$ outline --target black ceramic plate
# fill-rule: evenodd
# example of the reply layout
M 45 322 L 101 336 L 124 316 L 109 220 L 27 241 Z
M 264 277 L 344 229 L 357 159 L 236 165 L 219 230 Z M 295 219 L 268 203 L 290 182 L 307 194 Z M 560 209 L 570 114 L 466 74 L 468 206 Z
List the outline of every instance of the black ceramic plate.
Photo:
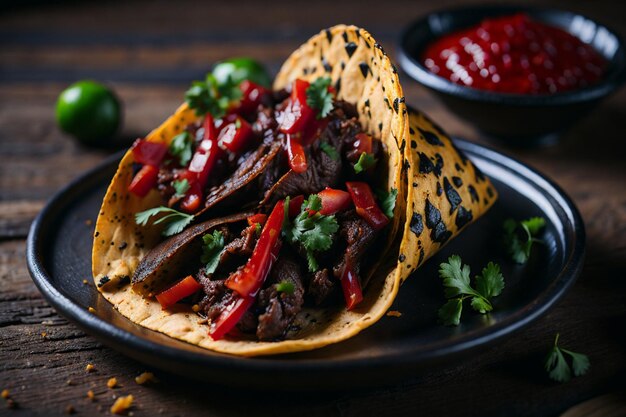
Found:
M 117 154 L 70 184 L 52 199 L 32 225 L 27 246 L 28 265 L 34 281 L 47 300 L 63 315 L 108 345 L 151 366 L 217 383 L 263 388 L 271 377 L 271 387 L 298 389 L 375 385 L 397 382 L 427 368 L 440 366 L 473 350 L 510 335 L 542 315 L 561 298 L 580 273 L 584 254 L 584 228 L 579 214 L 569 198 L 554 184 L 538 173 L 509 157 L 475 144 L 457 139 L 457 144 L 493 182 L 500 194 L 499 200 L 487 215 L 471 226 L 414 274 L 403 286 L 392 309 L 402 312 L 402 317 L 387 317 L 355 337 L 344 342 L 314 351 L 270 357 L 242 358 L 211 352 L 147 329 L 131 322 L 121 315 L 100 295 L 93 285 L 82 284 L 84 279 L 91 281 L 91 250 L 93 227 L 106 188 L 122 154 Z M 460 326 L 452 328 L 437 324 L 437 310 L 444 302 L 442 286 L 436 266 L 452 254 L 460 254 L 475 272 L 492 259 L 501 264 L 507 284 L 501 296 L 495 299 L 495 312 L 487 317 L 467 311 Z M 504 258 L 500 241 L 502 221 L 508 217 L 525 218 L 542 215 L 549 222 L 543 237 L 545 244 L 537 245 L 529 263 L 524 266 L 513 265 Z M 94 314 L 87 312 L 90 305 L 98 311 Z

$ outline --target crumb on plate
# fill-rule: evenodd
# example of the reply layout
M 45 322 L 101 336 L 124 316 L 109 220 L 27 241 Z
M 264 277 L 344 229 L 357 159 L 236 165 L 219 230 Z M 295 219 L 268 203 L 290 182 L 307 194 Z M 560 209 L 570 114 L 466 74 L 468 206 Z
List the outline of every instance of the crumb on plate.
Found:
M 132 395 L 123 396 L 116 399 L 110 410 L 111 413 L 119 415 L 125 413 L 132 405 L 134 399 Z
M 390 317 L 401 317 L 402 315 L 402 313 L 398 311 L 394 310 L 391 310 L 387 312 L 386 315 Z
M 154 375 L 153 373 L 149 372 L 144 372 L 135 378 L 135 382 L 140 385 L 141 385 L 145 384 L 149 382 L 156 383 L 158 382 L 158 380 Z

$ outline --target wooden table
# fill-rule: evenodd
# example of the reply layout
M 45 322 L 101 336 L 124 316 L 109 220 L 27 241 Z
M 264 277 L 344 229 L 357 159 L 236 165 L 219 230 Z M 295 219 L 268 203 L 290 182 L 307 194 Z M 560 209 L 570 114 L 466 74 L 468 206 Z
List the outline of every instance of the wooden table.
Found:
M 63 415 L 70 404 L 79 415 L 107 414 L 114 397 L 130 393 L 135 396 L 134 415 L 287 415 L 310 416 L 416 415 L 417 410 L 426 415 L 557 415 L 573 405 L 594 396 L 623 389 L 626 352 L 626 89 L 613 96 L 567 134 L 562 144 L 548 149 L 525 151 L 504 149 L 557 181 L 575 201 L 584 216 L 588 237 L 588 253 L 583 275 L 562 302 L 537 323 L 455 367 L 438 370 L 384 389 L 337 393 L 245 393 L 201 384 L 157 372 L 161 383 L 149 386 L 136 385 L 133 378 L 147 368 L 100 344 L 61 317 L 42 299 L 29 277 L 24 257 L 25 240 L 30 222 L 52 194 L 79 173 L 95 165 L 112 151 L 83 148 L 57 130 L 54 121 L 54 102 L 60 91 L 75 79 L 91 78 L 110 82 L 125 102 L 125 137 L 140 136 L 158 124 L 176 108 L 189 81 L 202 77 L 215 59 L 241 55 L 259 58 L 275 71 L 294 48 L 319 29 L 339 22 L 352 22 L 369 29 L 392 53 L 397 32 L 411 19 L 450 2 L 440 1 L 427 4 L 410 1 L 388 5 L 384 2 L 283 2 L 270 5 L 239 1 L 236 8 L 224 3 L 200 6 L 180 0 L 176 2 L 105 2 L 61 4 L 9 9 L 0 18 L 0 390 L 7 389 L 18 408 L 8 411 L 0 402 L 0 415 Z M 588 354 L 593 365 L 589 373 L 566 384 L 550 383 L 542 369 L 542 359 L 557 331 L 566 347 Z M 427 92 L 404 77 L 407 102 L 427 112 L 450 132 L 482 142 L 476 131 L 444 110 Z M 626 2 L 553 2 L 554 6 L 582 12 L 626 33 Z M 106 380 L 116 376 L 120 387 L 108 390 Z M 96 372 L 85 373 L 85 364 L 94 363 Z M 94 390 L 96 401 L 86 399 L 87 390 Z

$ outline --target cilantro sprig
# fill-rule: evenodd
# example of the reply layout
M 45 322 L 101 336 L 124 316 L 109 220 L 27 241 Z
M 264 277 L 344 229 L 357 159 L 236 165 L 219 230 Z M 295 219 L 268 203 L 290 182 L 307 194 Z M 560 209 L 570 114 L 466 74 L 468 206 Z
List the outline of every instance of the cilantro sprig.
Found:
M 190 187 L 189 181 L 186 179 L 182 179 L 184 180 L 176 180 L 172 182 L 172 185 L 175 191 L 174 198 L 183 198 Z
M 566 382 L 570 380 L 573 372 L 573 376 L 580 376 L 585 374 L 590 368 L 590 361 L 586 355 L 568 350 L 560 347 L 558 345 L 560 334 L 557 333 L 552 347 L 545 360 L 544 367 L 550 378 L 558 382 Z M 567 354 L 571 359 L 571 369 L 566 357 Z
M 355 173 L 359 173 L 363 172 L 376 165 L 377 160 L 372 153 L 362 152 L 357 162 L 353 166 Z
M 504 235 L 504 241 L 507 252 L 513 261 L 519 264 L 523 264 L 527 262 L 530 256 L 533 243 L 543 241 L 536 237 L 545 226 L 546 220 L 540 217 L 532 217 L 518 222 L 513 219 L 508 219 L 503 223 Z
M 209 113 L 216 119 L 224 116 L 229 107 L 232 102 L 236 101 L 242 97 L 242 93 L 239 87 L 239 83 L 234 82 L 230 76 L 220 84 L 210 72 L 206 77 L 205 81 L 194 81 L 189 89 L 185 92 L 185 100 L 190 108 L 195 109 L 197 115 L 203 115 Z
M 171 236 L 180 233 L 194 219 L 194 215 L 183 213 L 165 206 L 155 207 L 135 214 L 135 220 L 137 225 L 146 226 L 152 217 L 164 213 L 170 213 L 153 222 L 154 225 L 162 223 L 165 223 L 166 225 L 162 232 L 162 236 Z
M 293 294 L 293 293 L 295 289 L 294 285 L 292 282 L 286 281 L 284 280 L 277 284 L 276 285 L 276 290 L 277 292 L 281 292 L 287 294 Z
M 193 138 L 189 132 L 184 131 L 173 138 L 169 146 L 169 150 L 172 155 L 178 158 L 180 165 L 184 167 L 188 164 L 192 157 L 193 151 L 192 147 L 194 142 Z
M 337 160 L 339 160 L 340 156 L 338 152 L 333 146 L 326 142 L 321 142 L 320 145 L 321 150 L 326 154 L 332 159 L 336 161 Z
M 445 295 L 448 300 L 440 309 L 438 313 L 440 319 L 444 325 L 459 325 L 464 301 L 471 298 L 471 307 L 482 315 L 494 309 L 490 299 L 499 295 L 504 287 L 504 280 L 498 265 L 491 262 L 483 269 L 480 275 L 475 276 L 475 287 L 472 287 L 470 280 L 470 266 L 462 264 L 460 256 L 454 255 L 449 257 L 448 262 L 441 263 L 439 273 L 445 288 Z
M 201 262 L 206 264 L 205 271 L 209 274 L 214 273 L 218 266 L 221 254 L 224 248 L 225 242 L 223 235 L 220 231 L 214 230 L 212 234 L 210 233 L 203 235 L 202 240 L 203 240 Z
M 393 216 L 398 194 L 398 190 L 395 188 L 391 188 L 389 192 L 382 190 L 376 190 L 376 195 L 379 201 L 380 208 L 387 217 L 391 219 Z
M 321 119 L 329 115 L 333 108 L 333 97 L 328 87 L 330 86 L 332 80 L 328 77 L 320 77 L 310 84 L 306 91 L 306 103 L 312 108 L 318 110 L 316 118 Z
M 305 250 L 308 263 L 309 272 L 314 272 L 318 270 L 319 266 L 315 257 L 316 253 L 326 251 L 331 247 L 334 234 L 338 231 L 339 227 L 338 223 L 334 215 L 323 215 L 318 212 L 322 209 L 321 198 L 315 194 L 311 194 L 308 199 L 304 200 L 301 207 L 301 211 L 292 222 L 287 218 L 284 223 L 283 232 L 287 241 L 293 244 L 300 243 Z M 316 211 L 311 215 L 309 211 Z

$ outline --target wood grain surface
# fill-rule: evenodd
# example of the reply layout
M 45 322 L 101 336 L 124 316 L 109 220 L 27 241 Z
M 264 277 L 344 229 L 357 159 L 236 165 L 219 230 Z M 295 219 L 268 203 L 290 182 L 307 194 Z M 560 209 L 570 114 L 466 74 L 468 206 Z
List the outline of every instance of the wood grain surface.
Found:
M 144 134 L 175 110 L 190 80 L 202 77 L 216 59 L 239 55 L 258 57 L 274 72 L 293 49 L 321 28 L 337 23 L 354 23 L 367 28 L 393 54 L 395 39 L 405 23 L 430 11 L 465 1 L 347 2 L 309 1 L 215 3 L 114 1 L 45 3 L 31 1 L 0 9 L 0 390 L 8 389 L 11 401 L 0 399 L 0 415 L 62 415 L 72 411 L 80 415 L 106 415 L 116 396 L 131 394 L 136 398 L 132 412 L 135 416 L 241 416 L 245 415 L 350 416 L 386 415 L 555 416 L 592 397 L 603 395 L 570 411 L 570 415 L 626 415 L 623 393 L 626 357 L 626 90 L 614 94 L 564 136 L 561 145 L 527 152 L 491 145 L 520 159 L 551 177 L 572 197 L 582 213 L 587 228 L 588 250 L 583 275 L 564 300 L 543 318 L 511 338 L 455 366 L 419 375 L 388 388 L 327 393 L 282 393 L 271 390 L 271 375 L 267 375 L 269 392 L 244 392 L 208 385 L 157 372 L 160 383 L 139 386 L 133 378 L 148 368 L 98 343 L 59 315 L 43 300 L 31 280 L 24 260 L 25 240 L 30 222 L 52 194 L 81 172 L 93 166 L 130 139 Z M 120 140 L 106 149 L 84 148 L 60 132 L 54 124 L 54 103 L 62 88 L 81 78 L 101 79 L 114 87 L 125 105 L 125 126 Z M 562 385 L 549 381 L 542 369 L 543 359 L 557 331 L 565 347 L 588 354 L 592 364 L 589 374 Z M 453 134 L 486 143 L 473 128 L 446 111 L 430 94 L 403 76 L 407 102 L 423 110 Z M 626 2 L 594 1 L 550 1 L 551 6 L 581 12 L 626 34 Z M 110 377 L 117 377 L 119 387 L 110 390 L 105 384 Z M 95 364 L 95 372 L 85 372 L 86 363 Z M 95 402 L 87 399 L 87 390 L 95 392 Z

